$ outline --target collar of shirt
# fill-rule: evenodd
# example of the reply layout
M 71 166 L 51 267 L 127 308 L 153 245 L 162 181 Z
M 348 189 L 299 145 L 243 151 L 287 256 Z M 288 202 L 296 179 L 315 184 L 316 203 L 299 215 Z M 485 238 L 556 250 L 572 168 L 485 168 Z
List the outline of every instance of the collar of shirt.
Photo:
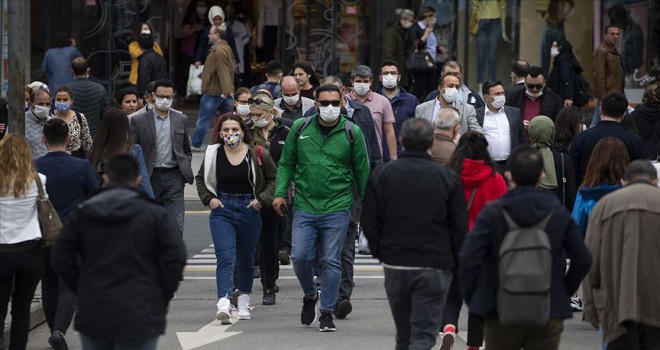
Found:
M 515 84 L 515 85 L 524 84 L 525 80 L 526 79 L 524 79 L 517 81 Z
M 366 101 L 370 101 L 373 100 L 373 96 L 374 92 L 371 90 L 369 90 L 369 91 L 365 97 L 361 96 L 360 96 L 354 91 L 353 90 L 350 94 L 351 99 L 362 101 L 363 98 L 365 102 Z
M 348 117 L 352 117 L 353 108 L 351 108 L 350 104 L 350 100 L 345 96 L 343 96 L 345 102 L 345 106 L 344 106 L 346 110 L 347 114 Z
M 426 29 L 426 25 L 422 22 L 424 21 L 418 21 L 417 24 L 424 30 Z
M 486 105 L 485 110 L 485 115 L 498 115 L 502 113 L 506 113 L 504 111 L 504 107 L 501 107 L 498 111 L 494 113 L 490 111 L 490 110 Z
M 170 112 L 169 108 L 165 115 L 161 117 L 158 113 L 157 115 L 155 108 L 154 108 L 149 112 L 152 112 L 154 117 L 157 119 L 164 120 L 168 118 L 170 113 Z

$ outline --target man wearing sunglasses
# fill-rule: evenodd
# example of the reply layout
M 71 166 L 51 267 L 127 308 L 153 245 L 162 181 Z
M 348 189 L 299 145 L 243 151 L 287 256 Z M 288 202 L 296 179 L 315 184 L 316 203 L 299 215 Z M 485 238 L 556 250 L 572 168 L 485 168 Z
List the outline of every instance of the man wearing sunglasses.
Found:
M 540 66 L 531 66 L 525 78 L 525 88 L 518 91 L 512 94 L 510 100 L 507 96 L 506 106 L 519 108 L 523 117 L 523 125 L 527 128 L 531 120 L 538 115 L 546 115 L 554 121 L 557 114 L 563 107 L 563 101 L 559 95 L 545 88 L 545 72 Z
M 353 184 L 356 183 L 361 199 L 364 194 L 370 170 L 365 139 L 359 126 L 350 122 L 340 113 L 342 101 L 341 90 L 335 85 L 322 85 L 316 89 L 316 107 L 319 112 L 309 118 L 302 118 L 295 121 L 287 138 L 279 164 L 273 206 L 280 217 L 286 213 L 286 197 L 291 181 L 295 181 L 296 191 L 293 212 L 292 233 L 293 249 L 291 254 L 295 273 L 303 289 L 304 295 L 301 321 L 302 325 L 311 325 L 316 319 L 316 305 L 319 300 L 321 314 L 319 328 L 321 332 L 335 332 L 333 313 L 337 299 L 341 277 L 340 252 L 345 242 L 353 200 Z M 323 280 L 320 297 L 314 280 L 313 265 L 320 247 Z

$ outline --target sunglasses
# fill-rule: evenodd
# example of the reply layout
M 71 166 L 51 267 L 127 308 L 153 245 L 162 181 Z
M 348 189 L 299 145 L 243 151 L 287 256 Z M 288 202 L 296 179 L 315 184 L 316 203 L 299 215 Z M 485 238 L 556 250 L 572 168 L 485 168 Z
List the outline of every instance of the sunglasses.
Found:
M 331 101 L 318 101 L 318 104 L 323 107 L 326 107 L 330 105 L 337 107 L 341 105 L 341 101 L 339 100 L 335 100 Z
M 269 106 L 273 106 L 268 102 L 259 98 L 250 98 L 248 101 L 249 104 L 259 105 L 264 104 Z
M 532 90 L 541 90 L 544 86 L 544 84 L 526 84 L 526 87 Z

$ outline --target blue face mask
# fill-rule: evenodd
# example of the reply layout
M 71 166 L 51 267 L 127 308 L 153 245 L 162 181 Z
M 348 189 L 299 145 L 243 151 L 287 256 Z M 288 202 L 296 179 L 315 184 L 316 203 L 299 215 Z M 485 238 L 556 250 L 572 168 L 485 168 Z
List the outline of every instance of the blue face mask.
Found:
M 71 103 L 69 102 L 55 102 L 55 109 L 62 113 L 66 112 L 70 109 Z

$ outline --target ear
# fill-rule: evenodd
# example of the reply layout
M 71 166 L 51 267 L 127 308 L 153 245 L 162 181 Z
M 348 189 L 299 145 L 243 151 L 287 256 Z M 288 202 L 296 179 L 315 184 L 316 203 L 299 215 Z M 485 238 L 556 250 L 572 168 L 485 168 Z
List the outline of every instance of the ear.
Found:
M 546 173 L 543 171 L 542 171 L 539 177 L 539 181 L 537 182 L 540 182 L 546 179 Z
M 103 184 L 104 186 L 108 186 L 108 185 L 110 181 L 108 176 L 106 175 L 108 174 L 103 174 Z
M 45 136 L 45 135 L 42 134 L 42 143 L 47 146 L 48 146 L 47 140 Z

